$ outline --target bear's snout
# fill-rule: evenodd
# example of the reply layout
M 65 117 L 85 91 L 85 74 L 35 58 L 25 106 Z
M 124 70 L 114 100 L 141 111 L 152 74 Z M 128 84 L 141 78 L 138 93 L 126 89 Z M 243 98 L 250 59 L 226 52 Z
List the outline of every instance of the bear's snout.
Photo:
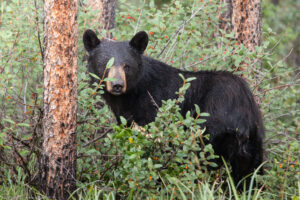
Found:
M 123 86 L 124 86 L 123 82 L 115 83 L 115 81 L 112 85 L 112 91 L 115 93 L 122 93 Z
M 105 82 L 106 83 L 106 91 L 114 95 L 120 95 L 126 92 L 127 87 L 126 80 L 126 75 L 123 66 L 113 66 L 109 69 L 108 76 L 106 77 L 111 78 L 115 80 Z

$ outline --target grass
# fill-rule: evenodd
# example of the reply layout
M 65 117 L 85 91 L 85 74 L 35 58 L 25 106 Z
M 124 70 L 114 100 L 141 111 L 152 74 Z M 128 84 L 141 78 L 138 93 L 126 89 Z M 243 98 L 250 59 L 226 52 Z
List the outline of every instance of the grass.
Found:
M 189 199 L 198 200 L 198 199 L 205 200 L 211 200 L 215 199 L 222 200 L 247 200 L 270 199 L 288 199 L 299 200 L 299 195 L 291 198 L 282 198 L 276 194 L 272 194 L 263 187 L 259 188 L 254 187 L 254 180 L 258 177 L 257 173 L 258 169 L 252 174 L 249 190 L 238 191 L 229 173 L 230 169 L 225 162 L 225 170 L 228 175 L 226 179 L 219 183 L 215 181 L 212 183 L 209 181 L 200 182 L 193 187 L 183 184 L 179 179 L 172 177 L 167 178 L 167 180 L 163 180 L 162 183 L 163 187 L 159 192 L 158 198 L 152 198 L 150 193 L 148 197 L 143 192 L 133 193 L 131 192 L 127 197 L 116 195 L 118 191 L 114 188 L 102 188 L 98 186 L 98 181 L 91 182 L 78 185 L 77 189 L 70 198 L 71 199 L 87 200 L 102 199 L 112 200 L 122 198 L 130 200 L 139 199 L 153 199 L 170 200 L 174 199 L 191 200 Z M 18 180 L 14 181 L 8 176 L 0 188 L 0 199 L 12 199 L 16 200 L 31 199 L 49 199 L 42 194 L 35 188 L 30 186 L 24 182 L 25 178 L 22 174 L 22 170 L 18 170 Z M 300 182 L 298 182 L 298 194 L 300 194 Z M 208 175 L 208 178 L 213 178 Z

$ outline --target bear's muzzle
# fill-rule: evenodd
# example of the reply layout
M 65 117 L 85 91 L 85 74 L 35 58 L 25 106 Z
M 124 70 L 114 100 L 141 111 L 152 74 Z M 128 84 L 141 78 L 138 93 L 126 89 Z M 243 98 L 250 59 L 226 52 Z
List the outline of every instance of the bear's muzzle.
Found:
M 126 80 L 126 74 L 124 70 L 124 66 L 113 66 L 109 69 L 108 76 L 106 77 L 115 79 L 116 80 L 106 82 L 106 91 L 114 95 L 120 95 L 126 92 L 127 87 Z

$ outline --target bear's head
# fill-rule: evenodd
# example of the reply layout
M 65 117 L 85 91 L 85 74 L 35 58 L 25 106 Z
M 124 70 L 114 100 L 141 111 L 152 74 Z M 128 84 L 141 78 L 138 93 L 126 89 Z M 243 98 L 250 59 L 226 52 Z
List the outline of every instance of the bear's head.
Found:
M 147 33 L 143 31 L 139 32 L 129 41 L 118 42 L 109 40 L 99 40 L 95 32 L 91 30 L 86 30 L 83 36 L 84 47 L 88 51 L 89 55 L 88 62 L 88 71 L 95 74 L 100 78 L 104 77 L 113 78 L 112 81 L 107 81 L 105 87 L 105 91 L 113 95 L 120 95 L 125 93 L 134 87 L 138 82 L 140 78 L 143 71 L 142 58 L 143 53 L 147 46 L 148 42 L 148 37 Z M 113 57 L 114 59 L 114 63 L 112 67 L 106 70 L 107 62 Z M 92 76 L 92 81 L 97 81 L 93 78 Z

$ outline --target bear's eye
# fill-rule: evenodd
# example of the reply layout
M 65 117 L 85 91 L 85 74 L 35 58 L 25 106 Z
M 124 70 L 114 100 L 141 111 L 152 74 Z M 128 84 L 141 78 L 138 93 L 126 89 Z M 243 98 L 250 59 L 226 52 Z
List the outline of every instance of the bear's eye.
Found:
M 127 71 L 129 70 L 129 66 L 128 65 L 124 65 L 124 70 Z

